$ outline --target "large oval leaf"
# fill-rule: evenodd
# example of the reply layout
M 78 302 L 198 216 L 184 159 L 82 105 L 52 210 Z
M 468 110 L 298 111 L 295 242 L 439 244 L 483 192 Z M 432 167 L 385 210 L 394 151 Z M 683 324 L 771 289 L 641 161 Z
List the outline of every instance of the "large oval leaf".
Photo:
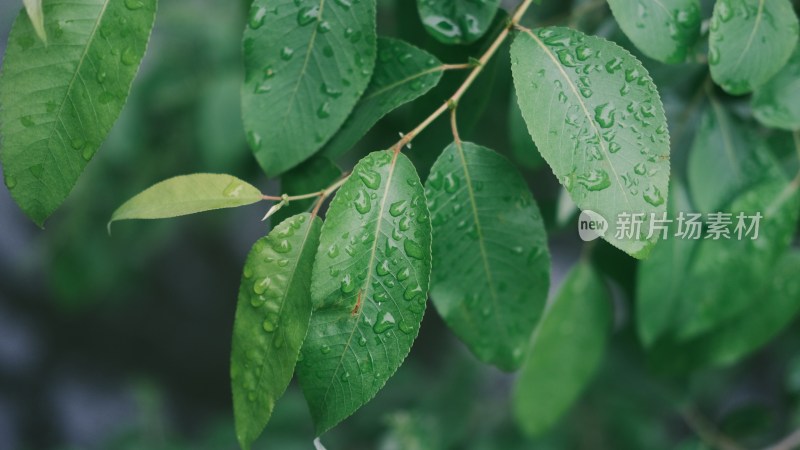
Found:
M 350 149 L 384 116 L 396 108 L 421 96 L 437 85 L 442 75 L 441 62 L 429 53 L 403 41 L 389 38 L 378 38 L 378 57 L 370 84 L 362 97 L 342 127 L 325 146 L 321 153 L 330 158 L 336 158 Z
M 609 225 L 604 237 L 610 243 L 637 258 L 645 258 L 658 238 L 645 239 L 652 212 L 659 216 L 665 212 L 669 173 L 669 137 L 663 107 L 653 82 L 639 61 L 614 43 L 565 28 L 546 28 L 533 31 L 525 30 L 516 37 L 511 49 L 513 75 L 520 107 L 534 141 L 550 167 L 581 209 L 594 211 L 606 219 Z M 642 214 L 641 234 L 626 228 L 617 230 L 617 223 L 622 214 Z
M 435 306 L 448 325 L 470 348 L 482 360 L 509 371 L 519 367 L 527 350 L 531 334 L 547 300 L 550 262 L 543 221 L 537 206 L 524 180 L 507 160 L 489 149 L 467 142 L 457 142 L 447 147 L 432 168 L 426 184 L 426 190 L 433 226 L 433 246 L 434 268 L 432 279 L 431 296 Z
M 243 117 L 249 143 L 264 171 L 270 176 L 278 175 L 300 163 L 320 148 L 341 126 L 368 85 L 376 57 L 375 0 L 362 0 L 358 2 L 314 0 L 301 3 L 294 0 L 255 0 L 251 7 L 249 24 L 244 34 L 244 49 L 246 78 L 242 92 Z
M 112 215 L 109 226 L 115 221 L 129 219 L 153 219 L 168 218 L 224 208 L 238 207 L 255 203 L 263 199 L 260 191 L 253 186 L 233 176 L 220 174 L 194 174 L 170 178 L 154 185 L 138 194 L 119 207 Z
M 0 133 L 2 137 L 1 157 L 6 184 L 15 200 L 30 218 L 40 225 L 66 198 L 83 170 L 109 132 L 122 108 L 146 47 L 155 16 L 156 0 L 88 0 L 78 4 L 65 0 L 51 0 L 44 5 L 45 27 L 50 32 L 47 45 L 39 39 L 26 14 L 20 14 L 12 28 L 0 78 Z
M 474 42 L 484 35 L 489 28 L 500 4 L 500 0 L 417 0 L 417 5 L 422 22 L 429 34 L 441 42 L 447 44 L 462 44 Z
M 350 178 L 337 193 L 327 214 L 313 271 L 312 293 L 315 309 L 298 369 L 301 384 L 312 413 L 318 434 L 323 433 L 350 415 L 375 395 L 406 357 L 417 334 L 426 305 L 431 265 L 431 226 L 422 186 L 414 167 L 404 155 L 387 151 L 373 152 L 357 164 Z
M 755 91 L 752 100 L 752 106 L 754 115 L 760 122 L 769 127 L 779 128 L 789 130 L 800 130 L 800 46 L 797 46 L 788 63 L 776 75 Z
M 283 221 L 266 236 L 255 243 L 246 260 L 240 287 L 233 333 L 231 357 L 231 377 L 237 438 L 243 448 L 248 449 L 265 427 L 272 413 L 275 402 L 283 393 L 291 380 L 299 353 L 308 328 L 311 312 L 310 286 L 313 260 L 317 249 L 322 220 L 305 212 Z
M 691 50 L 700 33 L 701 12 L 699 0 L 660 0 L 652 1 L 630 0 L 609 0 L 609 5 L 620 27 L 632 42 L 646 55 L 661 62 L 670 63 L 676 63 L 683 62 Z
M 539 435 L 552 426 L 576 400 L 600 364 L 609 332 L 611 319 L 610 305 L 611 301 L 603 282 L 588 263 L 580 262 L 568 274 L 555 298 L 548 304 L 547 309 L 533 336 L 530 352 L 517 379 L 513 395 L 513 405 L 516 421 L 525 432 L 531 435 Z
M 745 94 L 764 84 L 786 64 L 798 41 L 798 21 L 790 0 L 718 0 L 715 4 L 711 24 L 708 59 L 712 78 L 726 91 L 732 94 Z

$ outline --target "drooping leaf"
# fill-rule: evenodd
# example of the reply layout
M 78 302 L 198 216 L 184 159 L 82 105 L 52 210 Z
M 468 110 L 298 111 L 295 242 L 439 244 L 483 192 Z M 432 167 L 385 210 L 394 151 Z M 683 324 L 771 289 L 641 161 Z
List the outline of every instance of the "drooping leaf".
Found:
M 719 211 L 745 188 L 774 173 L 777 166 L 762 139 L 753 127 L 727 112 L 717 98 L 711 97 L 710 107 L 704 111 L 689 154 L 688 169 L 688 179 L 692 200 L 698 211 L 706 213 Z M 725 176 L 710 176 L 716 173 Z
M 447 147 L 432 168 L 425 187 L 433 226 L 433 245 L 434 269 L 432 277 L 431 297 L 438 311 L 450 327 L 481 360 L 508 371 L 518 369 L 527 351 L 530 336 L 546 303 L 549 286 L 549 253 L 541 214 L 524 180 L 507 160 L 489 149 L 467 142 L 456 142 Z
M 262 194 L 257 188 L 233 176 L 221 174 L 193 174 L 191 175 L 177 176 L 158 183 L 136 195 L 122 205 L 113 213 L 108 225 L 116 221 L 130 219 L 152 219 L 169 218 L 218 209 L 237 207 L 252 204 L 262 200 Z
M 429 53 L 403 41 L 390 38 L 378 38 L 378 57 L 369 86 L 342 127 L 324 147 L 320 154 L 334 159 L 351 149 L 377 121 L 396 108 L 421 96 L 437 85 L 442 75 L 441 62 Z
M 244 34 L 245 81 L 242 90 L 243 117 L 249 143 L 259 163 L 269 176 L 278 175 L 302 162 L 323 146 L 340 127 L 364 92 L 372 75 L 376 53 L 376 0 L 363 0 L 359 2 L 314 0 L 302 3 L 291 0 L 255 0 L 251 7 L 248 26 Z
M 81 173 L 101 144 L 119 115 L 147 45 L 155 14 L 156 0 L 88 0 L 79 4 L 64 0 L 53 0 L 46 3 L 45 29 L 49 30 L 48 45 L 39 40 L 26 14 L 19 15 L 12 28 L 0 78 L 0 133 L 3 145 L 0 152 L 6 184 L 15 200 L 29 217 L 40 226 L 68 195 Z
M 708 58 L 712 79 L 727 92 L 735 95 L 748 93 L 761 86 L 776 74 L 788 61 L 798 41 L 798 20 L 790 0 L 718 0 L 715 4 L 711 24 Z
M 312 413 L 317 433 L 322 434 L 351 414 L 375 395 L 406 357 L 417 334 L 426 304 L 431 264 L 431 224 L 422 186 L 413 166 L 405 156 L 387 150 L 370 154 L 359 162 L 332 202 L 323 227 L 312 276 L 312 297 L 315 309 L 298 368 L 300 382 Z
M 594 211 L 606 219 L 609 226 L 604 238 L 610 243 L 636 258 L 645 258 L 658 238 L 645 239 L 652 212 L 659 216 L 665 211 L 669 174 L 669 137 L 663 107 L 655 86 L 641 63 L 626 51 L 613 43 L 566 28 L 546 28 L 533 31 L 525 30 L 516 37 L 511 49 L 512 67 L 519 104 L 534 141 L 555 174 L 581 209 Z M 641 233 L 627 229 L 617 230 L 618 219 L 623 214 L 643 214 Z
M 490 26 L 500 4 L 500 0 L 417 0 L 417 5 L 420 17 L 428 33 L 439 41 L 446 44 L 464 44 L 474 42 L 486 33 Z
M 248 449 L 265 427 L 271 415 L 276 401 L 283 393 L 291 380 L 302 343 L 306 335 L 312 311 L 310 289 L 312 266 L 318 244 L 322 220 L 305 212 L 283 221 L 266 236 L 256 241 L 245 262 L 234 324 L 231 357 L 231 378 L 237 438 L 242 448 Z
M 700 33 L 701 13 L 699 0 L 661 0 L 653 1 L 627 0 L 609 0 L 609 5 L 620 27 L 631 41 L 647 56 L 665 63 L 679 63 L 684 61 L 698 38 Z
M 290 195 L 302 195 L 324 190 L 342 175 L 342 171 L 332 162 L 324 156 L 314 156 L 281 176 L 281 192 Z M 317 199 L 314 198 L 301 200 L 293 200 L 283 207 L 272 216 L 272 223 L 279 223 L 291 216 L 309 210 Z
M 512 91 L 512 97 L 509 102 L 508 123 L 510 139 L 512 159 L 528 169 L 536 169 L 544 164 L 544 160 L 532 140 L 521 112 L 516 95 Z
M 800 46 L 796 46 L 794 52 L 786 65 L 776 75 L 755 91 L 752 100 L 753 115 L 763 124 L 769 127 L 779 128 L 789 130 L 800 130 Z
M 44 16 L 42 8 L 42 0 L 23 0 L 24 7 L 34 29 L 39 38 L 47 45 L 47 34 L 44 25 Z
M 548 429 L 565 413 L 578 397 L 600 364 L 609 332 L 611 317 L 610 309 L 611 301 L 602 281 L 589 264 L 581 262 L 570 271 L 557 294 L 548 304 L 546 311 L 533 336 L 531 348 L 514 387 L 513 400 L 514 415 L 518 424 L 528 435 L 539 435 Z

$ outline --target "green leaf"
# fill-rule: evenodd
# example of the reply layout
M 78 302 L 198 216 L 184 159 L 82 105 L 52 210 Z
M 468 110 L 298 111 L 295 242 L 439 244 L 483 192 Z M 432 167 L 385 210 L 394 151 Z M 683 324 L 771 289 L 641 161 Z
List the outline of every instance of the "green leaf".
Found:
M 493 364 L 506 371 L 517 370 L 526 354 L 531 334 L 546 303 L 549 286 L 550 261 L 543 221 L 537 206 L 523 178 L 505 158 L 486 148 L 467 142 L 456 142 L 447 147 L 432 168 L 426 186 L 433 227 L 433 253 L 435 269 L 432 276 L 431 296 L 435 306 L 448 325 L 482 361 Z
M 231 358 L 231 377 L 237 438 L 242 448 L 248 449 L 265 427 L 271 415 L 276 401 L 283 393 L 291 380 L 302 343 L 306 335 L 312 311 L 310 293 L 312 265 L 319 239 L 322 222 L 319 218 L 303 213 L 283 221 L 266 236 L 257 241 L 247 257 L 241 282 L 234 325 Z
M 42 8 L 42 0 L 23 0 L 23 2 L 26 12 L 37 35 L 46 45 L 47 43 L 47 34 L 44 25 L 44 16 Z
M 761 123 L 769 127 L 791 130 L 800 130 L 800 46 L 796 46 L 795 50 L 788 62 L 776 75 L 755 91 L 751 102 L 754 115 Z
M 314 419 L 317 435 L 322 434 L 347 417 L 373 397 L 400 365 L 408 353 L 417 334 L 426 304 L 431 265 L 431 226 L 422 186 L 414 167 L 404 155 L 385 150 L 370 154 L 359 162 L 332 202 L 323 227 L 312 279 L 312 298 L 315 308 L 298 369 L 299 379 Z
M 108 225 L 110 230 L 111 223 L 121 220 L 134 219 L 152 219 L 169 218 L 218 209 L 237 207 L 252 204 L 262 200 L 262 194 L 257 188 L 233 176 L 220 174 L 193 174 L 170 178 L 154 185 L 133 197 L 122 205 L 113 213 Z
M 19 15 L 12 28 L 0 83 L 0 126 L 3 142 L 0 158 L 3 164 L 6 184 L 15 200 L 29 217 L 41 226 L 67 196 L 83 170 L 97 150 L 119 115 L 146 47 L 155 16 L 156 0 L 88 0 L 79 4 L 65 0 L 53 0 L 46 3 L 45 27 L 50 36 L 48 45 L 38 39 L 31 22 L 25 14 Z
M 611 324 L 610 299 L 602 281 L 589 264 L 581 262 L 570 271 L 557 294 L 548 305 L 546 311 L 533 336 L 531 350 L 516 382 L 513 395 L 513 407 L 516 421 L 528 435 L 539 435 L 551 427 L 569 408 L 576 400 L 599 366 L 603 355 Z
M 363 0 L 359 2 L 314 0 L 302 4 L 292 0 L 255 0 L 251 7 L 248 26 L 244 33 L 245 81 L 242 90 L 242 103 L 244 122 L 249 144 L 263 169 L 270 176 L 278 175 L 304 161 L 324 145 L 342 125 L 365 90 L 372 74 L 376 55 L 376 0 Z
M 748 93 L 764 84 L 778 72 L 788 61 L 798 41 L 798 19 L 789 0 L 718 0 L 715 4 L 711 24 L 708 58 L 712 79 L 727 92 L 735 95 Z
M 701 14 L 699 0 L 658 0 L 654 1 L 626 0 L 609 0 L 609 5 L 620 27 L 626 35 L 646 56 L 665 63 L 679 63 L 686 60 L 700 34 Z
M 716 98 L 712 96 L 710 102 L 711 107 L 704 111 L 690 151 L 687 171 L 689 186 L 693 202 L 699 212 L 707 213 L 719 211 L 743 190 L 769 175 L 780 176 L 774 159 L 765 145 L 763 139 L 752 126 L 729 114 Z M 724 174 L 724 176 L 708 176 L 713 173 Z
M 281 176 L 281 192 L 290 195 L 302 195 L 324 190 L 342 175 L 342 171 L 329 159 L 322 156 L 314 156 Z M 272 217 L 272 223 L 279 223 L 291 216 L 309 210 L 318 199 L 315 198 L 300 200 L 293 200 L 276 212 Z
M 446 44 L 465 44 L 473 42 L 483 36 L 490 27 L 500 4 L 500 0 L 417 0 L 418 11 L 424 26 L 428 33 L 439 41 Z
M 646 231 L 652 212 L 659 217 L 665 212 L 669 173 L 669 137 L 663 107 L 656 88 L 644 67 L 630 53 L 611 42 L 566 28 L 546 28 L 533 31 L 525 30 L 516 37 L 511 47 L 512 67 L 520 107 L 534 141 L 555 174 L 581 209 L 594 211 L 606 219 L 609 225 L 604 237 L 608 242 L 636 258 L 645 258 L 658 238 L 646 239 Z M 617 235 L 617 220 L 621 213 L 644 215 L 642 233 L 637 236 Z
M 544 164 L 544 160 L 532 140 L 521 112 L 519 106 L 516 94 L 512 92 L 512 97 L 509 102 L 508 123 L 510 139 L 510 148 L 513 159 L 521 165 L 529 169 L 536 169 Z
M 436 86 L 441 78 L 443 69 L 439 60 L 429 53 L 401 40 L 380 37 L 378 41 L 378 57 L 372 78 L 363 96 L 341 128 L 321 151 L 322 155 L 335 159 L 349 150 L 383 117 L 396 108 L 417 98 L 426 93 Z

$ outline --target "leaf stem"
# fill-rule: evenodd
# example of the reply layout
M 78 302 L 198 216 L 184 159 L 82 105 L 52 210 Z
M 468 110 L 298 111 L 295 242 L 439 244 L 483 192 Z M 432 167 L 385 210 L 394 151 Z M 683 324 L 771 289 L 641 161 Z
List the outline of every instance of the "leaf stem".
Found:
M 316 216 L 318 212 L 325 200 L 329 197 L 348 180 L 351 174 L 348 173 L 343 175 L 340 179 L 330 186 L 324 190 L 319 192 L 319 198 L 316 203 L 312 212 L 312 217 Z

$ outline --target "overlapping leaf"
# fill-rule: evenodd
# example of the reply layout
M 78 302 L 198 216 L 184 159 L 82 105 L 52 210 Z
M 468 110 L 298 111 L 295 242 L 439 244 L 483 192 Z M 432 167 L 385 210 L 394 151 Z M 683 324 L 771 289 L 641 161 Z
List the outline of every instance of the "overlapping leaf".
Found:
M 669 173 L 669 136 L 662 104 L 653 82 L 639 61 L 614 43 L 565 28 L 546 28 L 533 31 L 525 30 L 515 38 L 511 51 L 514 80 L 520 107 L 534 141 L 555 174 L 581 209 L 597 212 L 608 221 L 609 227 L 604 237 L 608 242 L 637 258 L 645 258 L 657 240 L 657 236 L 647 237 L 651 214 L 659 216 L 665 212 Z M 643 222 L 640 231 L 616 228 L 622 214 L 642 214 Z
M 315 156 L 281 176 L 281 190 L 284 194 L 293 195 L 307 194 L 324 190 L 343 174 L 341 170 L 325 156 Z M 273 223 L 279 223 L 291 216 L 308 210 L 317 199 L 311 198 L 300 200 L 294 200 L 276 212 L 271 219 Z
M 338 192 L 328 211 L 313 269 L 312 294 L 315 309 L 298 368 L 298 374 L 319 435 L 350 415 L 375 395 L 406 357 L 417 334 L 426 304 L 431 264 L 431 226 L 422 186 L 412 164 L 404 155 L 388 151 L 373 152 L 357 164 L 350 178 Z
M 753 112 L 756 118 L 766 126 L 790 130 L 800 130 L 800 44 L 796 48 L 789 61 L 776 75 L 755 91 L 752 101 Z
M 147 44 L 154 19 L 157 0 L 89 0 L 79 3 L 62 0 L 51 0 L 45 4 L 44 28 L 49 32 L 47 44 L 38 38 L 31 22 L 25 13 L 19 15 L 12 28 L 0 78 L 0 133 L 3 145 L 0 152 L 6 184 L 15 200 L 30 218 L 41 226 L 67 196 L 85 167 L 107 135 L 122 109 Z
M 530 336 L 546 302 L 549 285 L 549 256 L 543 222 L 537 206 L 524 180 L 507 160 L 489 149 L 471 143 L 458 141 L 447 147 L 432 168 L 426 186 L 433 227 L 433 246 L 434 268 L 432 280 L 431 296 L 435 306 L 448 325 L 480 359 L 509 371 L 519 367 L 527 350 Z
M 708 59 L 712 78 L 727 92 L 733 94 L 746 94 L 761 86 L 776 74 L 788 61 L 798 41 L 798 20 L 790 0 L 718 0 L 715 4 L 711 24 Z
M 255 0 L 251 7 L 248 27 L 244 32 L 245 80 L 242 92 L 243 117 L 249 143 L 259 163 L 269 176 L 278 175 L 302 162 L 323 146 L 341 126 L 366 88 L 372 74 L 376 55 L 375 0 L 362 0 L 358 2 L 314 0 L 300 3 L 294 0 Z
M 237 438 L 243 448 L 247 449 L 260 434 L 271 416 L 276 400 L 281 396 L 291 380 L 299 353 L 307 331 L 312 309 L 310 291 L 312 264 L 318 244 L 322 221 L 305 212 L 283 221 L 266 236 L 255 243 L 247 258 L 241 283 L 233 332 L 231 359 L 231 377 Z
M 441 42 L 447 44 L 464 44 L 474 42 L 486 33 L 490 26 L 500 4 L 500 0 L 417 0 L 417 5 L 422 22 L 429 34 Z

